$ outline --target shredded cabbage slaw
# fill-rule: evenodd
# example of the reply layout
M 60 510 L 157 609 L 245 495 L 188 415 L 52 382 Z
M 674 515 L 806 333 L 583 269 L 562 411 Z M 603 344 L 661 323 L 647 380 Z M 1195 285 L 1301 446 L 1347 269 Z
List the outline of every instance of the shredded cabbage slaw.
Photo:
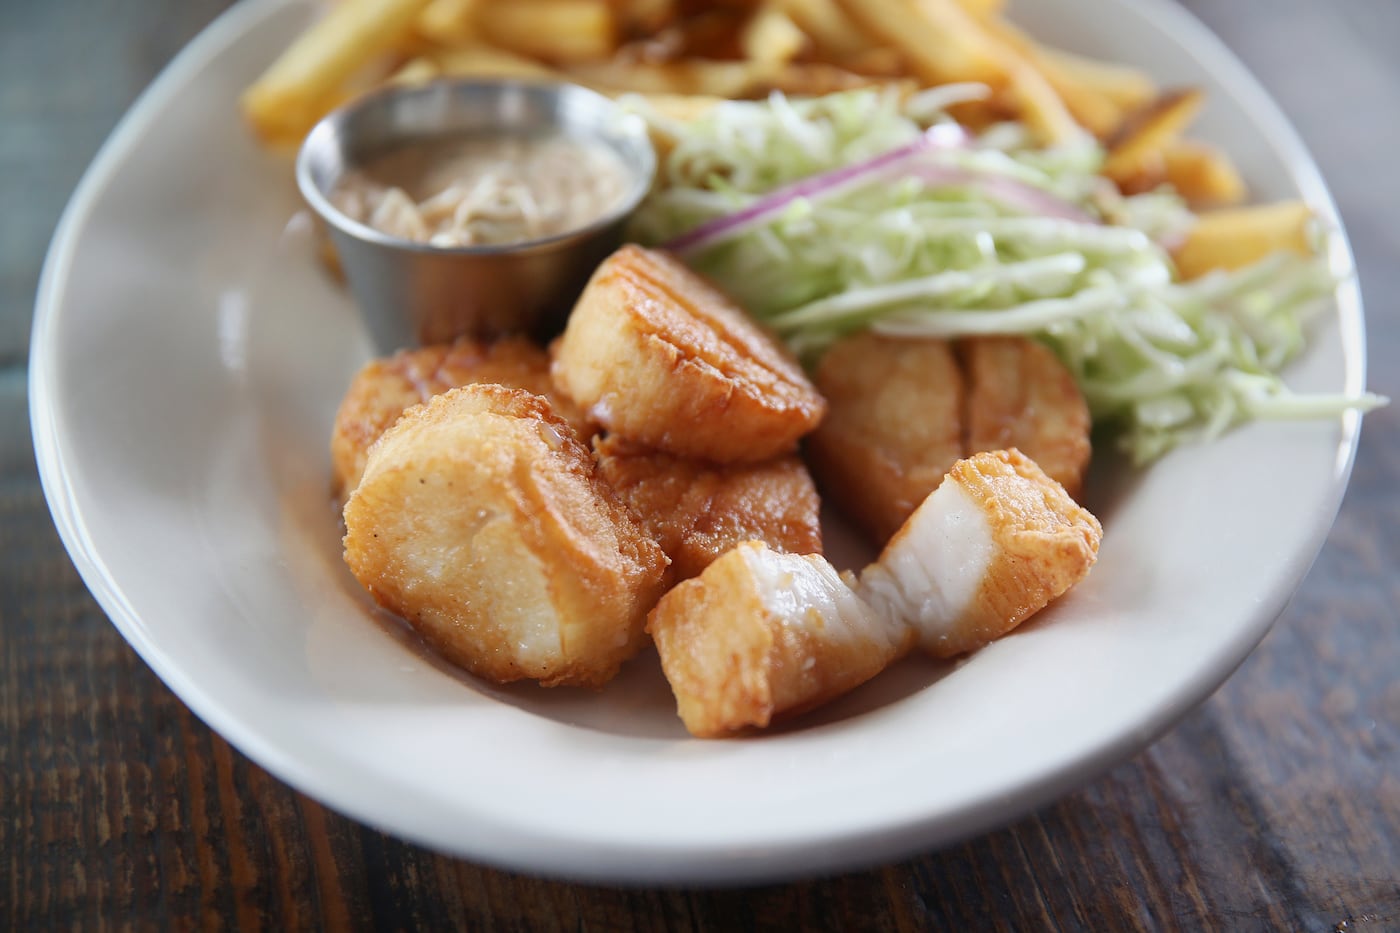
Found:
M 1298 395 L 1285 388 L 1278 371 L 1303 348 L 1307 319 L 1330 304 L 1338 282 L 1322 258 L 1276 254 L 1242 270 L 1178 282 L 1167 248 L 1188 232 L 1194 217 L 1169 190 L 1127 197 L 1096 173 L 1104 154 L 1092 139 L 1054 150 L 1035 149 L 1019 124 L 1001 124 L 974 138 L 943 115 L 945 107 L 986 93 L 977 85 L 952 85 L 912 95 L 871 89 L 795 101 L 776 94 L 763 102 L 722 102 L 692 124 L 669 121 L 633 103 L 671 143 L 656 190 L 635 216 L 632 234 L 641 242 L 665 246 L 711 277 L 809 361 L 836 339 L 862 329 L 912 338 L 1024 333 L 1048 344 L 1072 371 L 1097 422 L 1115 425 L 1123 448 L 1141 464 L 1185 441 L 1210 438 L 1249 418 L 1318 417 L 1385 404 L 1380 396 Z

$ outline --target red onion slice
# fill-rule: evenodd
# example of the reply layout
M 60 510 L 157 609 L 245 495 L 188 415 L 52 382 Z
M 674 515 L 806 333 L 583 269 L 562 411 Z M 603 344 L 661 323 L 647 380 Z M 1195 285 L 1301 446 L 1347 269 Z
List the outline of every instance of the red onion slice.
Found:
M 778 188 L 740 210 L 705 222 L 663 244 L 664 248 L 680 255 L 696 252 L 714 243 L 768 222 L 799 198 L 814 201 L 825 200 L 857 186 L 878 175 L 894 171 L 927 151 L 965 147 L 972 138 L 958 125 L 949 123 L 932 126 L 914 142 L 888 151 L 864 161 L 806 178 Z
M 966 147 L 972 138 L 957 124 L 942 124 L 931 127 L 915 142 L 849 166 L 805 178 L 772 191 L 741 210 L 707 221 L 663 244 L 664 248 L 684 257 L 771 221 L 796 200 L 819 201 L 829 199 L 885 174 L 901 173 L 919 178 L 933 186 L 968 186 L 977 188 L 985 196 L 1005 206 L 1032 215 L 1049 217 L 1085 224 L 1100 224 L 1099 220 L 1076 205 L 1035 186 L 995 173 L 920 163 L 919 159 L 925 152 Z

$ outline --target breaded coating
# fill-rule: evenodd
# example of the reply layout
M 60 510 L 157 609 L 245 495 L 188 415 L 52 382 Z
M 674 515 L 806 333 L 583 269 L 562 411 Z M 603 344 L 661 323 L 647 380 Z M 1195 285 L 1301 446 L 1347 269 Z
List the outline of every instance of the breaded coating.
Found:
M 892 538 L 876 562 L 861 572 L 856 591 L 877 610 L 909 621 L 918 629 L 921 648 L 936 657 L 947 658 L 971 651 L 1001 637 L 1084 578 L 1096 559 L 1103 528 L 1095 517 L 1074 502 L 1063 488 L 1018 450 L 978 453 L 957 463 L 947 477 Z
M 776 717 L 800 713 L 835 698 L 873 677 L 912 646 L 913 630 L 874 611 L 853 592 L 824 557 L 780 554 L 760 542 L 744 542 L 724 554 L 700 575 L 673 588 L 652 611 L 648 624 L 687 731 L 698 737 L 717 737 L 769 725 Z
M 826 405 L 793 358 L 715 286 L 666 253 L 627 244 L 600 265 L 577 302 L 559 344 L 553 370 L 556 384 L 601 425 L 625 439 L 679 456 L 726 462 L 759 462 L 788 452 L 820 421 Z
M 916 643 L 934 657 L 949 658 L 978 648 L 1007 633 L 1082 579 L 1095 561 L 1102 532 L 1098 520 L 1075 503 L 1060 486 L 1019 451 L 981 452 L 958 462 L 893 537 L 881 555 L 858 576 L 839 575 L 823 557 L 780 554 L 760 542 L 743 542 L 718 558 L 697 577 L 674 587 L 651 613 L 648 623 L 685 727 L 697 737 L 718 737 L 768 725 L 777 717 L 811 709 L 870 679 Z
M 345 561 L 379 604 L 403 617 L 444 657 L 478 675 L 501 683 L 529 677 L 546 685 L 600 686 L 644 643 L 645 617 L 662 593 L 667 558 L 597 474 L 589 450 L 543 397 L 496 385 L 476 384 L 450 390 L 408 410 L 371 449 L 363 477 L 345 506 Z
M 614 436 L 595 439 L 594 450 L 600 473 L 672 560 L 671 579 L 677 582 L 695 576 L 728 549 L 745 540 L 761 540 L 777 551 L 801 554 L 821 553 L 820 502 L 812 479 L 801 459 L 793 454 L 757 464 L 720 464 L 677 457 L 633 445 Z
M 822 356 L 815 381 L 830 405 L 829 415 L 805 443 L 810 465 L 823 493 L 881 546 L 940 482 L 953 463 L 976 452 L 1017 447 L 1077 497 L 1091 453 L 1088 405 L 1068 369 L 1045 347 L 1024 337 L 967 338 L 953 343 L 941 340 L 882 337 L 866 332 L 838 341 Z
M 822 358 L 815 374 L 815 383 L 830 405 L 826 418 L 805 443 L 806 456 L 825 496 L 877 543 L 886 542 L 964 454 L 962 415 L 963 385 L 958 363 L 946 340 L 883 337 L 867 332 L 837 341 Z
M 370 446 L 408 409 L 452 388 L 473 383 L 499 384 L 549 397 L 556 413 L 568 420 L 585 439 L 591 435 L 594 426 L 567 398 L 556 392 L 549 375 L 549 360 L 544 351 L 525 338 L 509 337 L 491 343 L 465 338 L 455 342 L 402 351 L 366 364 L 353 379 L 336 415 L 331 441 L 334 493 L 341 500 L 359 483 Z
M 983 337 L 959 340 L 957 350 L 964 369 L 967 387 L 966 418 L 968 452 L 1017 448 L 1074 497 L 1078 498 L 1091 453 L 1090 434 L 1091 422 L 1088 406 L 1071 373 L 1047 347 L 1022 337 Z

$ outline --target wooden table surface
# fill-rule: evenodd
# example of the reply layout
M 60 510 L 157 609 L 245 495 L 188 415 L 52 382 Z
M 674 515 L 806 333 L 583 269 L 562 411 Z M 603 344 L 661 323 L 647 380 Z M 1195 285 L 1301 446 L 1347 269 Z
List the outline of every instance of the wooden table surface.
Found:
M 1368 417 L 1348 494 L 1326 548 L 1271 634 L 1221 690 L 1146 751 L 1058 802 L 1008 827 L 908 862 L 835 878 L 742 890 L 623 890 L 534 879 L 436 855 L 344 819 L 272 778 L 200 723 L 130 650 L 87 592 L 58 541 L 42 496 L 30 444 L 25 378 L 33 298 L 44 250 L 65 200 L 108 130 L 164 63 L 226 4 L 217 0 L 55 0 L 0 3 L 0 815 L 0 928 L 142 927 L 571 929 L 1061 929 L 1400 930 L 1400 578 L 1395 574 L 1400 543 L 1400 405 Z M 1400 291 L 1400 55 L 1400 4 L 1390 0 L 1189 0 L 1189 5 L 1243 57 L 1289 112 L 1322 164 L 1354 240 L 1369 312 L 1371 388 L 1400 398 L 1400 325 L 1392 297 Z

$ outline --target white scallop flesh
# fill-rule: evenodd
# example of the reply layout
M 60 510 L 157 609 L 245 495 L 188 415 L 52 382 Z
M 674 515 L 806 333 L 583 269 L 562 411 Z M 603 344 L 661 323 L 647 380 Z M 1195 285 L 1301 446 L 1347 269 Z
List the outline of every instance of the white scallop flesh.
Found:
M 905 620 L 916 627 L 922 644 L 935 644 L 955 627 L 960 617 L 972 605 L 995 557 L 996 546 L 986 513 L 961 485 L 949 478 L 925 499 L 876 561 L 861 572 L 855 587 L 860 597 L 888 618 Z
M 819 555 L 802 556 L 777 552 L 762 545 L 742 544 L 747 564 L 765 607 L 785 625 L 809 631 L 829 642 L 848 645 L 876 643 L 893 649 L 907 638 L 907 627 L 896 619 L 876 610 L 857 594 L 826 559 Z

